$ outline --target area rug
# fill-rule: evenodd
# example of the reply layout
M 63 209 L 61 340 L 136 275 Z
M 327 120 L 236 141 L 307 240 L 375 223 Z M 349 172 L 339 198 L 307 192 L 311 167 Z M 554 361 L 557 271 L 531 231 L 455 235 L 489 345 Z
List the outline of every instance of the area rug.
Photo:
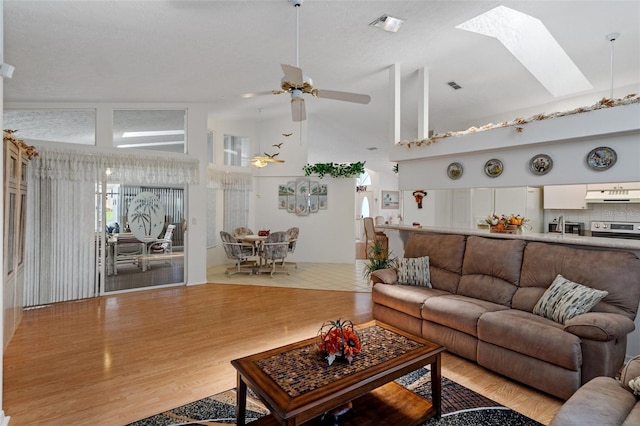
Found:
M 431 419 L 422 426 L 541 426 L 541 424 L 525 416 L 499 404 L 455 382 L 443 377 L 442 382 L 442 416 L 440 420 Z M 235 410 L 236 392 L 232 389 L 203 399 L 141 420 L 127 426 L 149 426 L 216 425 L 235 425 Z M 397 380 L 399 384 L 424 397 L 431 399 L 430 375 L 428 369 L 422 368 Z M 268 410 L 249 389 L 246 420 L 247 423 L 268 414 Z M 381 418 L 380 426 L 385 424 Z

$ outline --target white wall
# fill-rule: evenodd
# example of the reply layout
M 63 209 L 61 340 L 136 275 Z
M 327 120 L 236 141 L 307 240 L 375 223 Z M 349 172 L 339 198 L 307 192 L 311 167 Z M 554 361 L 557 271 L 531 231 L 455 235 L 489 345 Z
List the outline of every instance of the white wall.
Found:
M 264 228 L 274 231 L 283 231 L 294 226 L 300 227 L 300 235 L 295 252 L 291 257 L 292 261 L 306 262 L 343 263 L 353 262 L 355 258 L 355 178 L 336 179 L 326 176 L 321 180 L 315 175 L 308 178 L 328 184 L 328 209 L 304 216 L 297 216 L 284 210 L 278 209 L 278 185 L 304 176 L 302 169 L 307 162 L 308 142 L 307 125 L 298 123 L 291 123 L 289 116 L 277 119 L 265 119 L 257 117 L 249 121 L 221 121 L 209 120 L 208 127 L 216 134 L 216 168 L 223 170 L 247 172 L 254 174 L 253 190 L 250 196 L 250 208 L 249 227 L 255 231 Z M 223 154 L 222 139 L 224 134 L 250 137 L 253 148 L 252 154 L 266 152 L 270 154 L 280 152 L 276 158 L 285 160 L 285 163 L 272 163 L 261 169 L 252 168 L 240 170 L 238 168 L 226 167 L 222 164 Z M 206 261 L 208 267 L 228 261 L 220 244 L 207 249 Z M 222 191 L 218 190 L 216 196 L 216 235 L 223 228 L 223 212 Z M 321 130 L 316 128 L 315 138 L 322 138 Z M 272 145 L 282 143 L 279 149 Z M 292 133 L 288 138 L 282 135 Z
M 407 148 L 400 146 L 394 147 L 392 155 L 400 161 L 399 189 L 410 190 L 425 186 L 432 189 L 490 187 L 537 186 L 559 184 L 609 182 L 631 182 L 640 180 L 640 168 L 637 163 L 640 158 L 640 145 L 637 141 L 640 133 L 640 105 L 639 103 L 524 124 L 522 133 L 518 133 L 513 127 L 500 128 L 441 140 L 429 146 Z M 590 150 L 600 146 L 609 146 L 617 152 L 618 160 L 615 166 L 605 171 L 594 171 L 586 165 L 585 159 Z M 529 173 L 529 159 L 540 153 L 548 154 L 553 160 L 553 169 L 543 177 Z M 484 163 L 491 158 L 500 159 L 504 165 L 504 171 L 499 177 L 491 178 L 484 174 Z M 460 162 L 464 169 L 462 177 L 456 180 L 449 179 L 446 174 L 447 166 L 452 162 Z
M 263 177 L 259 179 L 259 187 L 255 194 L 256 216 L 256 224 L 260 228 L 264 226 L 272 231 L 283 231 L 295 226 L 300 227 L 300 233 L 295 253 L 291 255 L 291 260 L 302 262 L 333 263 L 353 263 L 355 258 L 355 232 L 354 228 L 355 196 L 355 178 L 344 178 L 336 179 L 324 176 L 321 180 L 314 176 L 310 176 L 310 180 L 316 180 L 328 186 L 328 208 L 305 216 L 298 216 L 283 209 L 278 209 L 278 185 L 296 178 L 292 176 L 283 176 L 279 177 Z M 302 178 L 302 173 L 297 176 Z
M 0 3 L 0 63 L 4 62 L 4 41 L 3 37 L 4 31 L 4 22 L 3 18 L 4 14 L 4 5 Z M 2 365 L 0 365 L 0 425 L 5 425 L 9 423 L 9 417 L 4 416 L 4 410 L 2 410 L 2 402 L 5 398 L 2 398 L 2 378 L 3 374 L 2 369 Z M 0 232 L 0 255 L 3 260 L 0 264 L 0 276 L 2 276 L 4 288 L 4 231 Z M 4 99 L 4 81 L 0 81 L 0 99 Z M 2 225 L 2 229 L 4 230 L 4 207 L 0 211 L 0 222 Z M 2 123 L 2 113 L 4 109 L 4 103 L 0 100 L 0 123 Z M 0 315 L 0 333 L 4 328 L 4 315 Z M 4 164 L 4 148 L 0 150 L 0 164 Z M 4 292 L 0 290 L 0 306 L 4 306 Z M 0 189 L 0 199 L 4 200 L 4 183 Z M 0 357 L 2 357 L 5 349 L 0 345 Z M 0 342 L 4 342 L 4 336 L 1 336 Z

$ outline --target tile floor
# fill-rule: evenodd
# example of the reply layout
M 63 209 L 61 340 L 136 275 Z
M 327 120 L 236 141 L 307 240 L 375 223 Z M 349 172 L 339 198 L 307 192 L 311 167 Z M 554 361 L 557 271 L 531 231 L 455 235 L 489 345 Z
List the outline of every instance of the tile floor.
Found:
M 252 275 L 240 273 L 229 276 L 224 275 L 226 268 L 234 265 L 232 264 L 217 265 L 208 269 L 207 274 L 207 279 L 210 283 L 233 284 L 239 284 L 293 288 L 340 291 L 371 292 L 371 283 L 363 278 L 364 260 L 357 260 L 353 263 L 337 264 L 303 263 L 298 263 L 297 268 L 289 266 L 289 275 L 281 273 L 276 274 L 272 277 L 267 273 Z

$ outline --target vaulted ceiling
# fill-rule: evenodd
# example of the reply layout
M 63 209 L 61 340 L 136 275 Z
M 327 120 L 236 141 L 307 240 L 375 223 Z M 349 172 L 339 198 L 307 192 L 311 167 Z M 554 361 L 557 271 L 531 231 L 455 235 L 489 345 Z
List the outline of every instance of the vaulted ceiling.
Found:
M 609 94 L 612 82 L 611 63 L 612 44 L 605 36 L 620 32 L 614 47 L 614 97 L 623 97 L 640 86 L 640 1 L 441 1 L 359 0 L 349 1 L 305 0 L 299 10 L 300 66 L 318 88 L 369 94 L 372 102 L 366 105 L 305 97 L 309 126 L 324 126 L 349 136 L 337 141 L 309 141 L 310 153 L 316 161 L 355 161 L 366 158 L 370 164 L 383 164 L 388 157 L 390 115 L 389 108 L 389 66 L 398 63 L 402 71 L 402 139 L 417 138 L 418 69 L 425 68 L 429 71 L 430 128 L 436 131 L 463 130 L 470 126 L 512 119 L 516 116 L 593 104 Z M 211 118 L 222 120 L 252 119 L 260 108 L 264 117 L 290 117 L 288 94 L 242 98 L 245 93 L 278 89 L 282 75 L 280 64 L 295 64 L 296 10 L 288 0 L 230 1 L 199 1 L 177 0 L 151 1 L 28 1 L 4 0 L 4 61 L 17 68 L 12 79 L 4 81 L 4 102 L 191 102 L 207 104 Z M 455 28 L 460 24 L 501 4 L 540 20 L 594 88 L 576 94 L 555 98 L 497 39 Z M 389 33 L 367 25 L 384 13 L 407 19 L 398 33 Z M 463 88 L 452 90 L 449 81 L 454 81 Z

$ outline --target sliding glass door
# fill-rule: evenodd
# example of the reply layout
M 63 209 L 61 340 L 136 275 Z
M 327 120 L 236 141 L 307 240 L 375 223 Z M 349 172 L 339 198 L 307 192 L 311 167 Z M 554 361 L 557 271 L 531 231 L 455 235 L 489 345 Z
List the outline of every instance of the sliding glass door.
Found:
M 97 240 L 98 248 L 98 270 L 101 293 L 119 292 L 155 286 L 176 285 L 185 283 L 185 260 L 184 197 L 185 191 L 183 187 L 149 186 L 142 185 L 109 183 L 99 186 L 97 199 L 100 204 L 96 210 L 96 233 L 100 236 Z

